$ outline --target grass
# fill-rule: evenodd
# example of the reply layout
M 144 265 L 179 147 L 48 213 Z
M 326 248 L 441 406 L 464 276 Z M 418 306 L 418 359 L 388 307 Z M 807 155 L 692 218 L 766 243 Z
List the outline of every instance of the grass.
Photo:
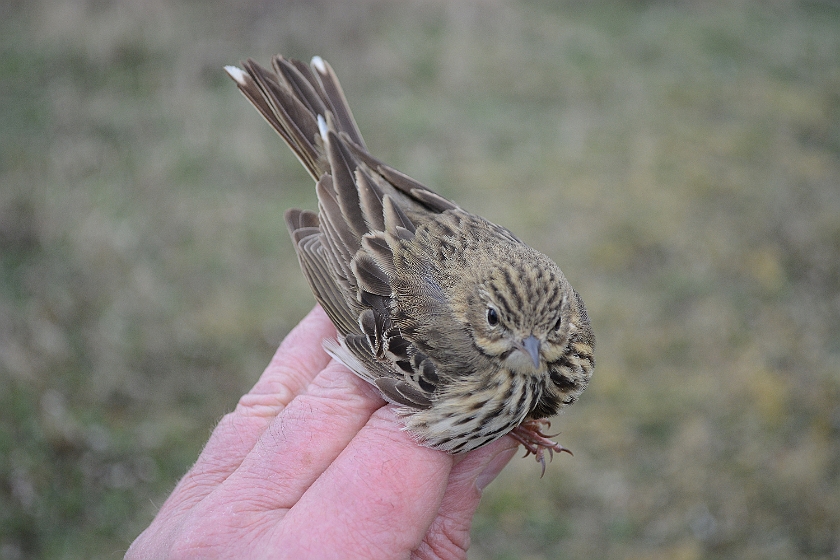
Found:
M 598 339 L 598 367 L 588 394 L 554 424 L 576 456 L 558 458 L 541 481 L 532 461 L 514 461 L 486 492 L 474 526 L 471 558 L 832 558 L 840 555 L 840 101 L 840 8 L 829 2 L 649 2 L 383 3 L 85 3 L 63 0 L 9 4 L 0 8 L 0 511 L 0 558 L 118 558 L 195 458 L 213 425 L 255 381 L 279 341 L 312 304 L 281 222 L 285 207 L 315 205 L 311 184 L 299 165 L 223 74 L 220 67 L 251 56 L 265 63 L 275 51 L 303 58 L 323 54 L 341 78 L 368 144 L 377 156 L 518 234 L 556 259 L 587 302 Z

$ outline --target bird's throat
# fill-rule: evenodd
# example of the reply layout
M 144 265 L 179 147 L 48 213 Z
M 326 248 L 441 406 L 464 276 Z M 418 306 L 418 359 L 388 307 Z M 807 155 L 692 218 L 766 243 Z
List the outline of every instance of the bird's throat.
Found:
M 511 352 L 504 361 L 505 367 L 511 371 L 524 376 L 537 376 L 544 370 L 544 366 L 541 362 L 539 368 L 535 367 L 532 359 L 528 353 L 518 349 Z

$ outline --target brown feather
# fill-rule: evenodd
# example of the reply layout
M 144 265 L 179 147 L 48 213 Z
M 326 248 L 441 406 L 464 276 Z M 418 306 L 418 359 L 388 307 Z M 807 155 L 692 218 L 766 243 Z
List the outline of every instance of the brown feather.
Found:
M 555 263 L 517 239 L 509 230 L 474 215 L 369 154 L 335 74 L 327 63 L 317 57 L 311 66 L 278 56 L 272 60 L 272 72 L 250 60 L 244 63 L 245 70 L 227 69 L 239 88 L 290 147 L 316 181 L 318 212 L 291 210 L 284 216 L 303 272 L 316 298 L 339 331 L 338 341 L 324 341 L 328 352 L 378 389 L 386 400 L 399 405 L 407 429 L 426 445 L 454 452 L 471 450 L 511 432 L 540 460 L 543 449 L 564 450 L 541 434 L 541 420 L 575 401 L 585 388 L 593 371 L 595 341 L 584 304 Z
M 323 66 L 323 71 L 315 65 L 314 69 L 319 79 L 321 90 L 329 101 L 332 109 L 333 114 L 337 122 L 339 131 L 347 135 L 349 139 L 364 150 L 366 150 L 365 144 L 357 126 L 340 84 L 331 67 L 325 60 L 319 59 Z

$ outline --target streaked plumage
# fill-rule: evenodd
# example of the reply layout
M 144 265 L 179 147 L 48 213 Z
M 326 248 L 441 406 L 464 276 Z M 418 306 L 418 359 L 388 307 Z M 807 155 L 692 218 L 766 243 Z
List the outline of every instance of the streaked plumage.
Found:
M 317 183 L 318 213 L 294 209 L 287 211 L 286 220 L 303 271 L 315 295 L 337 328 L 338 340 L 324 344 L 329 352 L 361 377 L 376 386 L 387 401 L 396 404 L 408 430 L 425 445 L 453 452 L 471 451 L 510 432 L 543 462 L 542 450 L 566 450 L 540 433 L 546 419 L 576 400 L 587 385 L 594 367 L 594 338 L 583 302 L 556 264 L 505 229 L 468 212 L 405 175 L 373 158 L 368 152 L 333 70 L 317 56 L 310 65 L 276 56 L 271 71 L 249 60 L 240 68 L 226 67 L 236 84 L 286 142 Z

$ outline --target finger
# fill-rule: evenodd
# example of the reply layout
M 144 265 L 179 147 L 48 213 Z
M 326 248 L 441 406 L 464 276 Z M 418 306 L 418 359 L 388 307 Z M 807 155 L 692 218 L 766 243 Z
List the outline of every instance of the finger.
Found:
M 156 534 L 165 528 L 170 533 L 177 528 L 177 519 L 207 495 L 233 472 L 254 445 L 276 414 L 294 399 L 330 360 L 321 346 L 323 339 L 335 335 L 335 329 L 320 306 L 316 306 L 286 337 L 276 352 L 269 365 L 252 390 L 241 398 L 235 411 L 226 415 L 217 426 L 195 464 L 181 480 L 145 533 Z
M 240 399 L 236 412 L 244 416 L 261 416 L 272 419 L 299 394 L 303 392 L 319 372 L 324 369 L 331 359 L 324 350 L 322 344 L 324 339 L 336 337 L 335 328 L 321 307 L 317 305 L 283 341 L 266 369 L 250 392 Z
M 334 328 L 320 306 L 316 306 L 284 339 L 265 371 L 250 392 L 242 396 L 235 410 L 223 417 L 201 454 L 196 465 L 195 474 L 208 477 L 203 483 L 217 484 L 236 468 L 277 414 L 305 389 L 308 383 L 329 363 L 330 358 L 322 348 L 323 339 L 336 335 Z
M 415 551 L 411 558 L 427 560 L 465 558 L 470 542 L 470 530 L 473 518 L 481 497 L 482 490 L 498 475 L 516 453 L 519 444 L 511 438 L 505 437 L 467 454 L 453 467 L 438 515 L 432 523 L 422 543 Z
M 334 328 L 320 306 L 316 306 L 284 339 L 265 371 L 251 391 L 242 397 L 235 410 L 224 416 L 214 431 L 195 465 L 183 480 L 184 486 L 209 489 L 220 483 L 238 466 L 277 414 L 305 389 L 306 385 L 328 364 L 330 359 L 321 346 L 323 339 L 335 334 Z M 193 498 L 200 498 L 208 492 L 199 490 L 191 493 Z
M 332 362 L 313 381 L 305 393 L 298 396 L 284 409 L 264 432 L 238 468 L 230 476 L 199 504 L 194 507 L 184 524 L 183 533 L 202 536 L 202 547 L 221 556 L 226 543 L 225 536 L 231 533 L 220 528 L 247 529 L 252 537 L 279 522 L 365 425 L 373 412 L 385 403 L 367 382 L 356 376 L 340 363 Z
M 284 550 L 286 557 L 337 558 L 407 558 L 410 551 L 419 545 L 437 513 L 453 462 L 452 455 L 421 446 L 406 432 L 390 407 L 383 407 L 374 413 L 369 421 L 336 460 L 299 500 L 269 538 L 272 548 Z

